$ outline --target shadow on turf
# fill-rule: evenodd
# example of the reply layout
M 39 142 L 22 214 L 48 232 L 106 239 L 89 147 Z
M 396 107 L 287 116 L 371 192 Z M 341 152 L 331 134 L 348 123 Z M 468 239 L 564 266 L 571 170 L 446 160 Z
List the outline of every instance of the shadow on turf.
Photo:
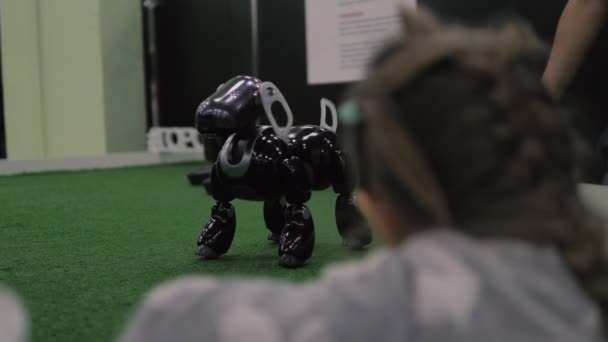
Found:
M 290 272 L 296 272 L 301 269 L 306 272 L 310 271 L 319 270 L 329 265 L 359 259 L 368 253 L 372 248 L 366 247 L 355 249 L 343 246 L 332 246 L 322 248 L 325 252 L 320 253 L 307 261 L 303 266 L 296 268 L 284 268 L 279 265 L 279 257 L 276 251 L 271 254 L 255 254 L 255 255 L 235 253 L 228 253 L 216 259 L 206 259 L 202 257 L 195 257 L 193 264 L 198 266 L 197 268 L 209 271 L 209 267 L 217 266 L 223 269 L 221 273 L 236 274 L 243 274 L 243 269 L 252 270 L 258 270 L 266 268 L 272 273 L 285 271 Z M 276 250 L 276 244 L 268 243 L 268 249 Z M 245 272 L 247 276 L 257 273 Z M 259 276 L 264 276 L 266 272 L 262 272 Z M 332 253 L 326 253 L 328 249 Z

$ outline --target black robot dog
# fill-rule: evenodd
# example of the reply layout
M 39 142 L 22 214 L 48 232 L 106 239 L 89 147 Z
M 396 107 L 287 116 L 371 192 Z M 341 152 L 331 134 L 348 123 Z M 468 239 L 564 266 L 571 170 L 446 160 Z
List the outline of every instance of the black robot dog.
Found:
M 222 146 L 212 170 L 210 191 L 216 202 L 212 209 L 210 218 L 200 235 L 196 254 L 207 259 L 214 259 L 227 252 L 234 238 L 236 223 L 235 208 L 229 203 L 234 199 L 264 201 L 264 220 L 269 232 L 268 239 L 279 243 L 280 265 L 287 267 L 300 267 L 312 254 L 314 243 L 314 227 L 312 215 L 305 203 L 311 198 L 311 191 L 327 189 L 332 186 L 337 195 L 335 211 L 337 228 L 346 246 L 359 249 L 371 242 L 371 235 L 354 204 L 352 192 L 353 187 L 346 174 L 346 160 L 336 141 L 337 114 L 332 102 L 322 99 L 321 126 L 292 126 L 293 115 L 281 92 L 274 84 L 248 76 L 238 76 L 219 86 L 216 92 L 201 103 L 196 112 L 196 129 L 206 140 L 215 139 Z M 279 127 L 272 111 L 272 105 L 278 102 L 282 106 L 287 117 L 287 126 Z M 257 125 L 257 120 L 264 114 L 272 126 Z M 328 107 L 333 117 L 332 125 L 327 124 L 326 115 Z

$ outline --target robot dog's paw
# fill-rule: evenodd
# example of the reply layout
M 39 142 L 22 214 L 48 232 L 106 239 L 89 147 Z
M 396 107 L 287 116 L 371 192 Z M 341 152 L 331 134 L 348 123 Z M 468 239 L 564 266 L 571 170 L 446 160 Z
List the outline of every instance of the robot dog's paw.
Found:
M 218 259 L 221 254 L 218 253 L 208 246 L 203 244 L 203 245 L 198 246 L 196 253 L 196 255 L 197 255 L 206 259 Z
M 314 229 L 314 224 L 308 208 L 304 205 L 294 205 L 289 206 L 285 212 L 286 224 L 281 234 L 279 241 L 279 248 L 278 253 L 280 257 L 279 264 L 286 267 L 299 267 L 311 256 L 313 251 L 315 238 Z
M 215 259 L 227 252 L 233 240 L 235 234 L 236 218 L 234 208 L 230 203 L 224 202 L 217 202 L 212 209 L 211 217 L 203 229 L 197 241 L 197 249 L 195 254 L 210 259 Z
M 292 255 L 288 254 L 284 254 L 280 257 L 279 264 L 279 265 L 288 268 L 297 268 L 303 266 L 306 260 L 302 260 Z
M 360 226 L 354 229 L 351 226 L 351 231 L 349 231 L 347 235 L 343 236 L 342 245 L 351 249 L 356 250 L 360 250 L 371 244 L 372 240 L 371 232 L 367 226 L 360 225 Z
M 363 241 L 359 239 L 343 239 L 342 244 L 345 247 L 355 250 L 361 250 L 365 249 L 366 246 L 369 245 L 369 242 Z

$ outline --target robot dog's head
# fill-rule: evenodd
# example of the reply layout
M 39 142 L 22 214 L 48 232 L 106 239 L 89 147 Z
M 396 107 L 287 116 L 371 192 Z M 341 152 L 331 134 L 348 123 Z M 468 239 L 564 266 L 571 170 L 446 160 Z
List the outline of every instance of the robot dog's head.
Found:
M 293 124 L 293 114 L 285 98 L 276 85 L 271 82 L 263 82 L 256 78 L 249 76 L 238 76 L 217 87 L 217 91 L 201 103 L 196 112 L 195 120 L 197 129 L 203 136 L 214 136 L 221 138 L 237 132 L 254 128 L 257 119 L 264 115 L 279 136 L 288 131 Z M 284 111 L 287 123 L 280 127 L 272 109 L 273 103 L 279 103 Z
M 259 79 L 248 76 L 238 76 L 231 79 L 218 87 L 217 91 L 202 102 L 197 109 L 195 116 L 196 127 L 199 133 L 205 135 L 211 135 L 226 136 L 249 127 L 252 127 L 263 112 L 259 104 L 258 95 L 260 86 L 262 83 Z

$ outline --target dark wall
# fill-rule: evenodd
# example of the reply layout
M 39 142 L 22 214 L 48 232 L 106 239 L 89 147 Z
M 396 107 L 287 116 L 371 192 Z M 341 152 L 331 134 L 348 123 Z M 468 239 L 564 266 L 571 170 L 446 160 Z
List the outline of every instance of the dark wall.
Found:
M 162 126 L 192 126 L 194 110 L 199 102 L 214 91 L 220 83 L 236 75 L 252 73 L 251 25 L 249 0 L 164 0 L 157 9 L 158 48 L 160 55 L 159 68 L 160 74 L 159 85 L 161 120 Z M 337 102 L 344 85 L 307 86 L 304 0 L 263 0 L 258 3 L 259 23 L 259 78 L 274 82 L 280 88 L 293 110 L 296 124 L 309 123 L 318 124 L 320 119 L 320 98 L 326 97 Z M 152 68 L 148 65 L 148 75 Z
M 158 10 L 158 20 L 160 63 L 161 124 L 167 126 L 191 126 L 195 108 L 202 99 L 212 93 L 220 83 L 238 74 L 251 74 L 251 29 L 249 0 L 164 0 Z M 311 86 L 307 85 L 306 58 L 305 15 L 305 0 L 260 0 L 258 4 L 259 26 L 259 78 L 274 82 L 281 90 L 291 105 L 297 124 L 308 123 L 318 124 L 320 117 L 320 97 L 326 97 L 337 103 L 347 84 Z M 552 39 L 559 16 L 566 0 L 473 0 L 465 1 L 443 0 L 419 0 L 420 4 L 430 7 L 448 18 L 475 23 L 484 23 L 493 17 L 518 16 L 530 21 L 543 38 L 548 41 Z
M 341 84 L 314 86 L 307 85 L 306 64 L 305 10 L 304 0 L 264 0 L 259 2 L 260 75 L 263 79 L 273 81 L 282 91 L 292 107 L 297 123 L 318 123 L 320 110 L 319 101 L 322 96 L 338 102 L 348 84 Z M 420 4 L 430 7 L 448 19 L 458 20 L 473 24 L 485 24 L 493 18 L 512 17 L 519 17 L 529 21 L 542 38 L 548 42 L 552 40 L 558 19 L 567 0 L 470 0 L 466 1 L 444 0 L 419 0 Z
M 288 101 L 293 112 L 296 124 L 320 124 L 320 99 L 324 96 L 337 104 L 344 89 L 347 84 L 342 84 L 311 86 L 307 84 L 306 48 L 305 15 L 304 0 L 261 0 L 258 5 L 259 21 L 260 73 L 262 79 L 271 81 L 279 87 Z
M 556 28 L 557 23 L 567 0 L 469 0 L 465 1 L 443 0 L 419 0 L 419 4 L 432 9 L 443 17 L 472 24 L 484 24 L 492 21 L 496 19 L 515 17 L 521 18 L 528 21 L 545 41 L 551 42 Z
M 250 9 L 248 0 L 166 0 L 161 2 L 156 12 L 157 41 L 159 53 L 159 93 L 161 120 L 161 126 L 192 126 L 196 107 L 207 96 L 215 91 L 219 84 L 236 75 L 251 73 Z M 151 69 L 148 62 L 148 76 Z

